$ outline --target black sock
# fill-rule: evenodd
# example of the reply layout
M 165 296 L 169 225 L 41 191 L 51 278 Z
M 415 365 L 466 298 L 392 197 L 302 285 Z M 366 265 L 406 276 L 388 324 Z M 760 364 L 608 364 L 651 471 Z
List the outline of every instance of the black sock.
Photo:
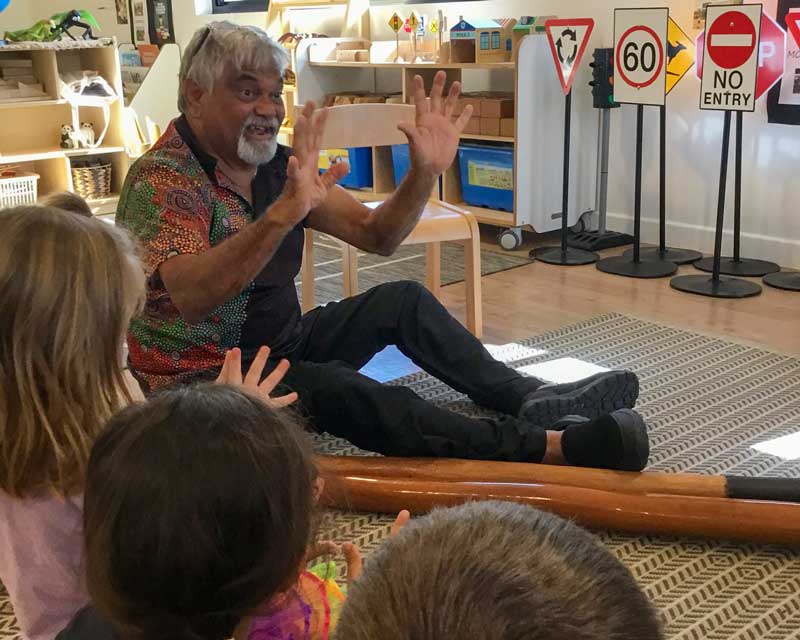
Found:
M 615 468 L 620 462 L 624 456 L 623 447 L 619 426 L 611 415 L 605 415 L 592 421 L 568 427 L 563 433 L 561 444 L 564 457 L 571 465 L 607 468 Z

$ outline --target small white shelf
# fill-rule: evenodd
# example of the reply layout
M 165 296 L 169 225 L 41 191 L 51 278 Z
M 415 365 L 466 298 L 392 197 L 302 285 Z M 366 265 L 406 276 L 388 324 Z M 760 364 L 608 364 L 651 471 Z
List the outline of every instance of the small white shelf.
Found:
M 48 107 L 69 104 L 65 99 L 49 99 L 47 100 L 31 100 L 9 101 L 0 102 L 0 110 L 9 109 L 14 109 L 42 107 Z

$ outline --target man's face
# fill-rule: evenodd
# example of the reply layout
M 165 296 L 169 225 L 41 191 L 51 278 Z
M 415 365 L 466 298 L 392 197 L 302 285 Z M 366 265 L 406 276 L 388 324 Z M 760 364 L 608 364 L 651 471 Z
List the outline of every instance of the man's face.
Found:
M 214 147 L 229 157 L 237 157 L 245 164 L 255 166 L 269 162 L 274 157 L 277 147 L 277 134 L 286 114 L 282 98 L 283 82 L 279 74 L 272 70 L 258 72 L 252 71 L 237 71 L 229 65 L 210 93 L 204 93 L 198 102 L 198 114 L 202 121 L 205 132 L 213 138 Z

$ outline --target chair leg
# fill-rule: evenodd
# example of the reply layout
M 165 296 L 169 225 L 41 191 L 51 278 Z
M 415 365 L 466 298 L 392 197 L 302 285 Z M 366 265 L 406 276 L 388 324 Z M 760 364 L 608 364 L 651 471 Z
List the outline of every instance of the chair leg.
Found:
M 426 251 L 426 286 L 436 299 L 440 299 L 441 289 L 441 242 L 430 242 L 425 245 Z
M 301 308 L 304 314 L 314 308 L 315 304 L 315 281 L 314 230 L 306 228 L 304 238 L 304 249 L 301 270 L 301 277 L 302 281 L 301 292 Z
M 344 242 L 342 248 L 343 253 L 342 258 L 343 286 L 343 297 L 347 298 L 359 294 L 358 271 L 358 254 L 356 248 Z
M 472 237 L 464 241 L 465 257 L 466 313 L 467 327 L 477 338 L 481 338 L 483 329 L 482 304 L 481 264 L 480 249 L 480 233 L 477 223 L 471 220 Z

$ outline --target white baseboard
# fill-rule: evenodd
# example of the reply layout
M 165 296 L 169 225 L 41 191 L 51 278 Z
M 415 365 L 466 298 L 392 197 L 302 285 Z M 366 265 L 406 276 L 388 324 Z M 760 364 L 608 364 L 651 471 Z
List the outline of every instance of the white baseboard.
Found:
M 743 257 L 773 261 L 784 267 L 800 269 L 800 240 L 767 236 L 749 233 L 741 233 L 741 249 Z M 713 254 L 715 230 L 709 227 L 667 221 L 667 243 L 671 246 L 700 251 L 708 255 Z M 607 216 L 607 226 L 611 230 L 633 234 L 633 218 L 628 215 L 609 212 Z M 657 244 L 659 235 L 658 220 L 653 218 L 642 218 L 641 240 L 648 244 Z M 726 227 L 723 231 L 723 255 L 731 255 L 732 229 Z

